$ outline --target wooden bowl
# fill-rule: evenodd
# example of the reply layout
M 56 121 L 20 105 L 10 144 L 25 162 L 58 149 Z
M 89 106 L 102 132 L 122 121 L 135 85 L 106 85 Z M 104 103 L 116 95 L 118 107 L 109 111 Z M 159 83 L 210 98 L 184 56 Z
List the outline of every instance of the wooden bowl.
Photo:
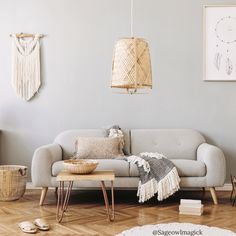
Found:
M 65 160 L 64 163 L 64 169 L 69 172 L 75 174 L 89 174 L 93 172 L 96 168 L 98 164 L 99 163 L 95 160 L 79 159 L 71 159 L 69 160 Z

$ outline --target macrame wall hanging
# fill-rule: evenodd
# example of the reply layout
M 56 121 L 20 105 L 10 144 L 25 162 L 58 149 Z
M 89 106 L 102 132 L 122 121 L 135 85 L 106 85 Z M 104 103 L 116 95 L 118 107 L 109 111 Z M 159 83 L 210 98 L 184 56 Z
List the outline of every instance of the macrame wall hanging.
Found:
M 18 97 L 22 98 L 23 100 L 28 101 L 32 98 L 39 89 L 41 84 L 40 75 L 40 44 L 39 40 L 44 35 L 36 34 L 26 34 L 20 33 L 22 34 L 12 34 L 13 42 L 13 52 L 12 81 L 12 85 Z

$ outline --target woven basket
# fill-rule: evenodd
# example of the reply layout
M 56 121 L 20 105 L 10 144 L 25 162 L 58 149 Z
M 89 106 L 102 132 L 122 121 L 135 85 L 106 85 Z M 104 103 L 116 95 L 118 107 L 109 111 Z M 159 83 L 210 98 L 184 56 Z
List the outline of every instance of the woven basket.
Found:
M 27 170 L 27 166 L 11 165 L 0 165 L 0 201 L 9 201 L 16 200 L 20 198 L 24 195 L 26 187 Z
M 94 171 L 96 168 L 98 164 L 98 162 L 93 160 L 86 160 L 82 159 L 78 160 L 71 159 L 69 160 L 65 160 L 64 162 L 64 166 L 65 170 L 71 173 L 76 174 L 88 174 Z

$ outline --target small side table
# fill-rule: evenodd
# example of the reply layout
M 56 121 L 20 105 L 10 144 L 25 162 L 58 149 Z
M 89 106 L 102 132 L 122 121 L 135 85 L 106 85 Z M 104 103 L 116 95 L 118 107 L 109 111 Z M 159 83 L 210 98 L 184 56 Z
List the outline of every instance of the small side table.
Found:
M 115 175 L 113 171 L 95 171 L 90 174 L 83 175 L 77 174 L 72 174 L 68 172 L 64 171 L 63 171 L 58 174 L 56 180 L 60 182 L 59 183 L 58 195 L 57 204 L 57 211 L 56 218 L 59 223 L 63 220 L 64 213 L 67 209 L 71 191 L 73 186 L 74 181 L 81 181 L 85 180 L 92 181 L 100 181 L 106 208 L 108 219 L 110 221 L 114 221 L 115 216 L 114 197 L 114 191 L 113 182 L 115 179 Z M 106 187 L 104 181 L 111 181 L 111 191 L 112 199 L 111 208 L 110 208 L 108 199 L 106 191 Z M 66 193 L 64 194 L 64 182 L 68 182 Z
M 234 206 L 236 202 L 236 176 L 231 175 L 232 190 L 231 192 L 230 201 L 232 202 L 232 206 Z

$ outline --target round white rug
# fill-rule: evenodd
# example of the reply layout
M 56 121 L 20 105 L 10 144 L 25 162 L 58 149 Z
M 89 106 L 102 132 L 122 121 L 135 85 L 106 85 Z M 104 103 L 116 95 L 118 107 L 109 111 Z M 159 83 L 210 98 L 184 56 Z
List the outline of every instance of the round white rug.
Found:
M 200 225 L 187 223 L 168 223 L 168 224 L 146 225 L 138 227 L 135 227 L 128 230 L 124 231 L 116 236 L 170 236 L 182 235 L 185 236 L 236 236 L 235 232 L 214 227 L 209 227 L 204 225 Z

